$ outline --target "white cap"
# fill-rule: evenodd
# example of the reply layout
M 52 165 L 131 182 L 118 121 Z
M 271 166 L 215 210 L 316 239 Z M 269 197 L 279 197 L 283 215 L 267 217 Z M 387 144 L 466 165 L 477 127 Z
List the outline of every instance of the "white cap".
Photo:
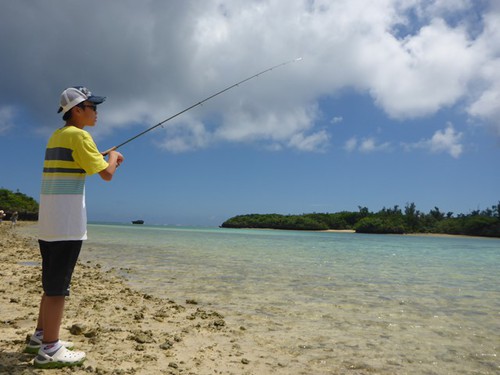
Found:
M 92 93 L 86 88 L 82 86 L 77 86 L 68 88 L 62 92 L 60 100 L 60 105 L 58 113 L 62 112 L 64 114 L 72 108 L 78 104 L 84 101 L 89 101 L 97 105 L 102 103 L 106 98 L 92 95 Z

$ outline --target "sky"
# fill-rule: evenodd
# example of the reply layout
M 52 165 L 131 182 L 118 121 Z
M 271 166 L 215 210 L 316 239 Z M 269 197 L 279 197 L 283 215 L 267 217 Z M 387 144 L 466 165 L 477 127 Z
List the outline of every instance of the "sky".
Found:
M 83 85 L 107 100 L 98 108 L 98 124 L 89 130 L 100 150 L 108 149 L 225 88 L 270 67 L 289 62 L 236 87 L 192 109 L 118 149 L 126 158 L 110 183 L 97 176 L 87 177 L 86 194 L 88 216 L 90 221 L 125 222 L 140 218 L 151 224 L 217 226 L 234 215 L 255 213 L 298 214 L 316 212 L 358 211 L 361 206 L 373 211 L 413 203 L 425 214 L 437 206 L 442 212 L 465 213 L 488 208 L 500 201 L 500 2 L 496 0 L 303 0 L 159 1 L 0 0 L 0 149 L 0 187 L 24 193 L 38 199 L 45 146 L 52 132 L 65 124 L 57 112 L 61 92 L 67 87 Z

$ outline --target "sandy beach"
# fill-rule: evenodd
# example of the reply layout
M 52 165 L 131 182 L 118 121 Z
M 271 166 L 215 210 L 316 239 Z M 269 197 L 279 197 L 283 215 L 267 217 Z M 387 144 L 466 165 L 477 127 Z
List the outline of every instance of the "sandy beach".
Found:
M 208 252 L 199 253 L 195 242 L 184 248 L 182 244 L 186 235 L 194 236 L 195 232 L 161 230 L 157 237 L 168 236 L 176 251 L 155 253 L 154 242 L 147 246 L 145 236 L 128 248 L 117 247 L 112 236 L 105 242 L 84 242 L 81 261 L 76 268 L 61 330 L 61 338 L 75 342 L 75 349 L 85 351 L 88 358 L 81 368 L 39 371 L 31 365 L 35 356 L 23 353 L 25 342 L 35 327 L 41 293 L 40 257 L 33 224 L 21 222 L 19 227 L 11 229 L 10 222 L 2 222 L 0 230 L 0 374 L 149 374 L 319 375 L 418 374 L 496 374 L 498 370 L 496 343 L 498 339 L 495 304 L 497 273 L 494 267 L 498 247 L 489 241 L 454 243 L 452 253 L 426 241 L 384 236 L 374 241 L 355 242 L 351 237 L 334 237 L 338 248 L 333 257 L 321 258 L 332 239 L 325 243 L 324 235 L 313 241 L 302 233 L 290 234 L 286 240 L 278 233 L 257 234 L 253 237 L 256 242 L 277 238 L 272 243 L 277 252 L 302 239 L 304 251 L 289 251 L 297 260 L 289 263 L 279 256 L 258 263 L 249 253 L 262 257 L 257 246 L 237 254 L 244 261 L 236 264 L 222 253 L 248 239 L 246 233 L 236 240 L 233 234 L 218 234 L 215 242 L 209 243 L 210 236 L 204 233 L 198 239 L 206 242 Z M 95 235 L 114 231 L 126 237 L 137 233 L 93 226 Z M 142 284 L 130 276 L 149 271 L 148 281 Z M 154 266 L 170 260 L 176 267 L 163 269 Z M 428 263 L 426 252 L 439 252 Z M 245 261 L 259 266 L 256 272 L 246 266 Z M 175 258 L 177 249 L 182 249 L 182 257 Z M 465 260 L 453 263 L 456 254 Z M 459 279 L 455 278 L 457 268 L 462 272 Z M 223 263 L 221 274 L 215 267 Z M 116 261 L 106 262 L 110 254 Z M 199 278 L 194 273 L 211 275 Z M 123 254 L 123 259 L 115 259 L 117 254 Z M 311 257 L 303 257 L 310 252 L 316 253 Z M 419 249 L 425 253 L 419 257 Z
M 222 314 L 200 305 L 195 300 L 175 301 L 156 298 L 131 289 L 113 270 L 104 271 L 98 264 L 79 264 L 75 269 L 70 296 L 67 300 L 60 338 L 75 342 L 76 349 L 87 352 L 87 359 L 83 366 L 73 369 L 49 370 L 51 374 L 272 374 L 308 374 L 311 369 L 292 358 L 287 358 L 254 341 L 246 327 L 228 325 Z M 48 372 L 32 367 L 34 356 L 23 353 L 26 338 L 30 335 L 35 327 L 41 293 L 40 260 L 37 240 L 19 234 L 19 228 L 11 229 L 9 223 L 0 223 L 0 261 L 2 265 L 0 272 L 0 374 L 38 374 Z

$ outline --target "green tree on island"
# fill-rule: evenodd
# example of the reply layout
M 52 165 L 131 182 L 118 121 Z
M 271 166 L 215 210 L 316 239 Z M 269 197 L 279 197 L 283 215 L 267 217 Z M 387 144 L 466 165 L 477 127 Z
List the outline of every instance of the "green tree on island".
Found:
M 467 215 L 461 214 L 454 216 L 452 212 L 444 213 L 437 207 L 432 208 L 427 215 L 417 209 L 415 203 L 408 203 L 402 211 L 397 204 L 391 208 L 384 208 L 374 214 L 365 207 L 358 207 L 359 212 L 352 212 L 344 211 L 336 213 L 313 213 L 298 215 L 260 214 L 238 215 L 227 220 L 220 226 L 226 228 L 255 228 L 301 230 L 324 230 L 333 229 L 337 230 L 348 229 L 354 230 L 358 233 L 394 234 L 415 233 L 432 233 L 455 234 L 494 237 L 500 237 L 500 202 L 482 211 L 474 211 Z
M 20 220 L 36 220 L 38 213 L 38 202 L 33 198 L 26 195 L 18 191 L 14 192 L 4 188 L 0 188 L 0 209 L 4 211 L 7 215 L 5 219 L 8 220 L 13 212 L 18 211 Z

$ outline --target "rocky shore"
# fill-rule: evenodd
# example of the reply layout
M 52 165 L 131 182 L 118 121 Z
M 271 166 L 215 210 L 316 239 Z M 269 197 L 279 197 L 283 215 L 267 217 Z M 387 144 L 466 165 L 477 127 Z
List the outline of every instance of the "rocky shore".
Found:
M 87 352 L 87 359 L 83 366 L 72 369 L 50 370 L 51 374 L 262 374 L 307 373 L 288 367 L 285 359 L 252 341 L 245 327 L 233 327 L 228 325 L 222 314 L 199 305 L 195 300 L 187 300 L 182 302 L 160 299 L 131 289 L 113 270 L 103 271 L 98 264 L 80 263 L 76 267 L 72 284 L 71 295 L 67 300 L 60 338 L 75 342 L 76 349 Z M 19 234 L 19 228 L 10 229 L 10 223 L 1 223 L 0 228 L 0 329 L 0 373 L 18 375 L 45 373 L 32 367 L 33 356 L 22 352 L 27 338 L 35 327 L 41 293 L 41 261 L 36 240 Z

